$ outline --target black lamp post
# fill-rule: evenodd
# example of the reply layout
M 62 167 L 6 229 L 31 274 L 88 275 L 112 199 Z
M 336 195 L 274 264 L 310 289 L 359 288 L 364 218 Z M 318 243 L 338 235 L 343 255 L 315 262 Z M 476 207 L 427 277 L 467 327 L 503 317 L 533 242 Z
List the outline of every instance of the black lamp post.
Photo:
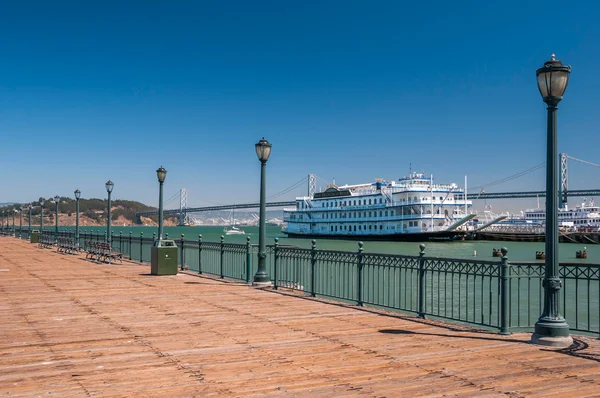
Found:
M 572 339 L 569 334 L 569 327 L 559 310 L 559 292 L 562 287 L 562 282 L 559 276 L 559 261 L 558 252 L 559 246 L 558 223 L 558 163 L 557 140 L 557 105 L 561 101 L 568 84 L 571 67 L 563 65 L 552 53 L 550 61 L 545 62 L 543 67 L 536 71 L 538 86 L 544 102 L 548 105 L 547 132 L 546 193 L 545 250 L 546 250 L 545 275 L 542 283 L 544 290 L 544 299 L 543 312 L 535 325 L 535 331 L 532 337 L 532 342 L 536 344 L 559 347 L 565 347 L 572 344 Z
M 162 166 L 156 170 L 158 180 L 159 184 L 159 202 L 158 225 L 158 238 L 159 242 L 162 238 L 163 230 L 163 184 L 166 178 L 167 170 Z
M 28 236 L 31 236 L 31 227 L 32 209 L 33 207 L 31 203 L 28 206 L 29 213 L 28 222 Z
M 40 205 L 40 216 L 41 220 L 40 221 L 40 234 L 43 234 L 43 217 L 44 205 L 45 201 L 43 199 L 39 201 Z
M 55 224 L 55 236 L 58 237 L 59 229 L 59 206 L 60 198 L 57 194 L 54 198 L 54 199 L 56 206 L 55 219 L 56 217 Z
M 19 209 L 20 218 L 19 231 L 19 239 L 22 239 L 22 223 L 23 219 L 22 215 L 23 209 L 22 205 Z
M 265 245 L 266 227 L 266 173 L 266 162 L 268 161 L 271 151 L 272 144 L 270 143 L 263 137 L 255 146 L 256 153 L 261 164 L 261 176 L 259 224 L 259 240 L 258 263 L 258 268 L 252 284 L 262 286 L 270 284 L 270 278 L 266 269 L 266 249 Z
M 15 215 L 17 211 L 16 208 L 13 208 L 12 226 L 12 235 L 14 236 L 16 235 L 15 228 Z
M 111 244 L 111 195 L 114 185 L 113 181 L 108 180 L 105 185 L 108 195 L 108 210 L 107 225 L 107 229 L 106 242 L 110 244 Z
M 74 193 L 76 200 L 76 223 L 75 238 L 77 243 L 79 243 L 79 202 L 81 194 L 80 189 L 75 189 Z

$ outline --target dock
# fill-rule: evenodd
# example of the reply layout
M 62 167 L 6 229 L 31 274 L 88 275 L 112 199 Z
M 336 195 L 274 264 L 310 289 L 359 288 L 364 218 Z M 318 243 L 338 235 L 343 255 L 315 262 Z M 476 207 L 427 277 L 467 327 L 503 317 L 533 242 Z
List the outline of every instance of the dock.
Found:
M 495 397 L 556 396 L 600 396 L 600 341 L 594 337 L 576 336 L 574 346 L 559 351 L 529 344 L 530 333 L 515 333 L 505 337 L 489 331 L 392 312 L 311 298 L 284 290 L 256 289 L 246 284 L 201 276 L 187 271 L 174 276 L 151 276 L 150 266 L 128 261 L 121 264 L 94 263 L 79 255 L 67 255 L 10 237 L 0 237 L 0 396 L 127 397 L 231 396 L 382 397 L 449 396 Z

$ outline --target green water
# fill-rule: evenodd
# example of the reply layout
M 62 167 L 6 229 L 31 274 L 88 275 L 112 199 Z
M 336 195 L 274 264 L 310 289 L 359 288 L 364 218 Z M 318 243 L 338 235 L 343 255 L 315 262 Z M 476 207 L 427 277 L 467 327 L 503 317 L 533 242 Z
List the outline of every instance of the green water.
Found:
M 449 241 L 447 242 L 426 242 L 426 255 L 430 256 L 469 259 L 492 260 L 499 261 L 499 258 L 491 256 L 494 248 L 507 247 L 509 260 L 516 261 L 535 261 L 535 251 L 545 251 L 544 243 L 485 241 Z M 600 263 L 600 245 L 590 245 L 567 243 L 561 243 L 559 249 L 559 257 L 561 262 Z M 195 226 L 193 227 L 164 227 L 165 232 L 171 238 L 179 239 L 183 233 L 186 240 L 197 240 L 200 233 L 204 242 L 219 242 L 223 231 L 223 227 L 215 226 Z M 388 242 L 364 241 L 364 252 L 407 255 L 419 255 L 419 242 Z M 310 248 L 312 239 L 291 239 L 281 232 L 281 228 L 276 226 L 267 226 L 267 244 L 273 244 L 275 238 L 279 238 L 279 244 L 296 245 L 303 248 Z M 317 249 L 331 250 L 354 251 L 358 250 L 358 242 L 349 240 L 317 239 Z M 131 231 L 133 237 L 139 238 L 141 232 L 144 237 L 152 237 L 153 233 L 157 232 L 157 228 L 145 226 L 125 227 L 113 226 L 112 231 L 115 238 L 121 233 L 127 237 Z M 258 244 L 258 227 L 243 226 L 246 235 L 237 235 L 225 236 L 225 243 L 245 243 L 248 236 L 253 244 Z M 103 227 L 81 227 L 80 231 L 103 233 L 107 230 Z M 586 247 L 588 254 L 588 259 L 579 259 L 575 258 L 575 252 L 584 248 Z M 74 230 L 74 227 L 60 227 L 59 230 Z M 45 226 L 45 230 L 53 231 L 54 227 L 49 228 Z M 476 257 L 472 256 L 476 252 Z

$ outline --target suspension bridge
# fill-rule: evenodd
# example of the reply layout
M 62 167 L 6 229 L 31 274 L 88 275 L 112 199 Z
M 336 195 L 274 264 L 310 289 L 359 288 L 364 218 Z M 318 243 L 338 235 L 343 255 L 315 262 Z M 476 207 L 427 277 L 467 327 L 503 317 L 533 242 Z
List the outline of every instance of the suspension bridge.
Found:
M 485 192 L 485 188 L 501 184 L 521 177 L 541 169 L 545 167 L 545 161 L 526 170 L 487 184 L 467 189 L 475 193 L 460 193 L 456 196 L 462 200 L 466 194 L 466 199 L 473 200 L 504 199 L 541 198 L 546 197 L 546 191 L 494 192 Z M 261 207 L 259 202 L 237 204 L 191 207 L 187 206 L 188 193 L 186 188 L 182 188 L 165 201 L 165 206 L 179 199 L 179 208 L 164 210 L 163 215 L 178 215 L 180 225 L 185 225 L 189 219 L 189 214 L 194 213 L 239 209 L 255 209 Z M 580 159 L 562 153 L 559 155 L 560 161 L 560 176 L 559 195 L 561 203 L 566 206 L 569 197 L 587 197 L 600 196 L 600 189 L 568 190 L 568 159 L 600 168 L 599 164 Z M 270 200 L 282 196 L 307 183 L 307 197 L 313 197 L 316 191 L 317 175 L 310 174 L 291 186 L 271 196 Z M 286 201 L 266 201 L 266 208 L 279 208 L 296 205 L 295 199 Z M 159 214 L 158 210 L 136 213 L 137 222 L 141 221 L 141 217 L 147 217 Z

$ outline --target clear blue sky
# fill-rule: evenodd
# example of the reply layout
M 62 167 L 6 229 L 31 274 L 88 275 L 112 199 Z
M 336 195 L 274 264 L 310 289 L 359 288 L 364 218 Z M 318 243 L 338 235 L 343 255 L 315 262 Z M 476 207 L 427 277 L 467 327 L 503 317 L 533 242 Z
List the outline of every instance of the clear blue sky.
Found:
M 319 186 L 335 177 L 337 184 L 366 182 L 378 177 L 393 179 L 407 174 L 410 162 L 414 169 L 432 173 L 437 181 L 463 183 L 465 173 L 471 187 L 486 184 L 545 162 L 546 111 L 536 86 L 535 71 L 552 54 L 573 67 L 570 85 L 559 110 L 559 151 L 600 164 L 600 106 L 598 100 L 600 55 L 600 3 L 595 1 L 441 2 L 359 1 L 23 1 L 0 4 L 0 162 L 4 170 L 0 201 L 32 201 L 40 196 L 69 195 L 78 187 L 85 197 L 105 197 L 104 181 L 115 181 L 113 197 L 157 204 L 156 168 L 162 164 L 168 171 L 165 193 L 169 196 L 182 186 L 189 189 L 190 205 L 258 201 L 259 165 L 253 146 L 264 135 L 274 146 L 268 165 L 268 196 L 285 189 L 311 172 L 320 177 Z M 571 189 L 600 187 L 598 168 L 570 162 Z M 485 191 L 544 189 L 544 169 Z M 279 199 L 290 199 L 305 192 L 303 188 Z

